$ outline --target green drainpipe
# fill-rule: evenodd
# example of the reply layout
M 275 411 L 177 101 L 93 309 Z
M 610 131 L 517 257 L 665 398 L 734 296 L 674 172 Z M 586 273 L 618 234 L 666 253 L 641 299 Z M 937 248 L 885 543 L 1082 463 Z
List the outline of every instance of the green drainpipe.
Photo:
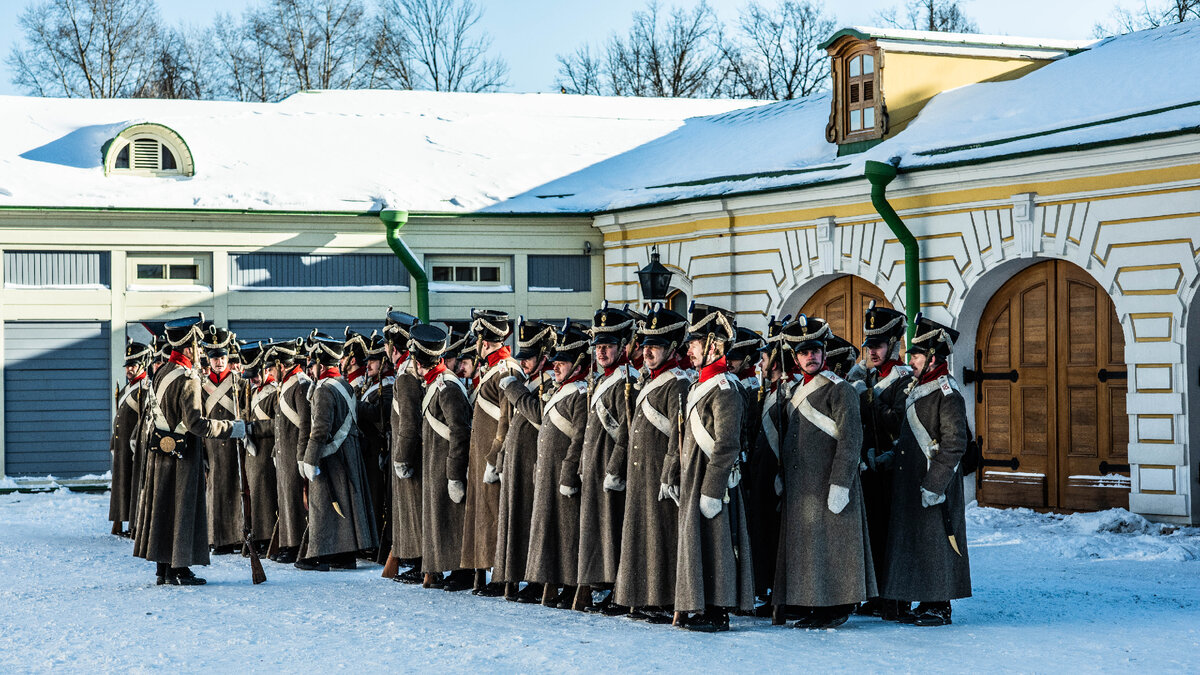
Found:
M 906 290 L 905 305 L 908 322 L 907 333 L 907 343 L 911 344 L 915 329 L 915 316 L 920 310 L 920 297 L 919 243 L 886 199 L 885 193 L 887 185 L 898 175 L 898 168 L 893 164 L 867 160 L 865 164 L 865 175 L 872 185 L 871 194 L 872 204 L 902 245 L 905 253 L 905 284 Z
M 417 315 L 423 323 L 429 323 L 429 294 L 428 277 L 423 267 L 417 260 L 411 251 L 399 237 L 399 231 L 408 222 L 408 211 L 388 210 L 382 210 L 379 215 L 385 226 L 387 243 L 409 273 L 416 283 L 417 297 Z

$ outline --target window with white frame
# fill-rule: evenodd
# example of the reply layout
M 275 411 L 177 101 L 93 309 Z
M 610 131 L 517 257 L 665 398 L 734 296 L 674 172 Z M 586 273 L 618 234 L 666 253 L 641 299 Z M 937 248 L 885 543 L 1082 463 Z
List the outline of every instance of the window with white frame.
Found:
M 512 280 L 511 271 L 512 261 L 510 257 L 448 256 L 427 256 L 425 262 L 430 282 L 430 290 L 437 292 L 512 292 Z
M 208 255 L 200 254 L 196 255 L 184 254 L 128 254 L 127 259 L 128 264 L 127 277 L 129 290 L 204 290 L 210 287 L 211 272 Z

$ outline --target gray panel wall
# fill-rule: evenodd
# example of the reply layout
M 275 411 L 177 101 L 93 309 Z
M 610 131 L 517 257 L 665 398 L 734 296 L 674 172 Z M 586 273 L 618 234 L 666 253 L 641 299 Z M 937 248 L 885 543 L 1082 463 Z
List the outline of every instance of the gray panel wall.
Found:
M 556 289 L 587 292 L 591 292 L 591 257 L 582 255 L 528 255 L 528 285 L 531 290 L 538 288 Z
M 6 286 L 75 286 L 110 285 L 110 253 L 106 251 L 4 251 L 4 282 Z
M 230 255 L 230 286 L 246 288 L 349 288 L 367 286 L 406 286 L 409 282 L 408 273 L 397 258 L 390 254 L 361 254 L 315 255 L 295 253 L 242 253 Z
M 110 355 L 109 324 L 105 322 L 31 322 L 4 322 L 5 444 L 6 472 L 11 475 L 54 475 L 58 477 L 73 477 L 86 474 L 101 474 L 110 469 L 111 402 L 115 392 L 115 383 L 110 380 Z

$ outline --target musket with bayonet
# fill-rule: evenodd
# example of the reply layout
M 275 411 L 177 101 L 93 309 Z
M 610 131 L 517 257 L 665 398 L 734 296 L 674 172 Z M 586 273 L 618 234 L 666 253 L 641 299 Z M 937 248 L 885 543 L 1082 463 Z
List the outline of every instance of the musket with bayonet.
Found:
M 266 578 L 257 549 L 253 542 L 252 529 L 252 513 L 250 492 L 246 468 L 246 447 L 244 438 L 235 440 L 235 452 L 237 459 L 241 485 L 241 498 L 244 542 L 243 555 L 248 555 L 251 561 L 252 577 L 252 583 L 256 585 L 265 582 Z M 242 415 L 243 422 L 247 425 L 247 434 L 250 421 L 250 403 L 249 380 L 243 380 L 243 397 L 244 409 L 238 406 L 238 386 L 233 387 L 234 408 Z

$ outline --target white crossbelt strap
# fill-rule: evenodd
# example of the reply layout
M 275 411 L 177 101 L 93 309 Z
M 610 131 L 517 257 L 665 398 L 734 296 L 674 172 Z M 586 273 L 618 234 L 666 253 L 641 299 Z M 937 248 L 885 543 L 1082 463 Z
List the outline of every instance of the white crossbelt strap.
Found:
M 312 388 L 314 391 L 322 387 L 332 389 L 338 393 L 346 403 L 348 407 L 348 412 L 342 423 L 334 435 L 330 443 L 326 445 L 321 454 L 321 458 L 334 454 L 345 441 L 356 422 L 356 408 L 355 399 L 352 394 L 342 387 L 334 379 L 326 379 L 318 382 L 317 386 Z M 316 410 L 311 411 L 315 414 Z
M 791 406 L 795 409 L 811 423 L 826 434 L 835 439 L 839 437 L 837 426 L 834 420 L 820 411 L 816 410 L 808 400 L 810 395 L 831 382 L 822 371 L 807 384 L 796 387 L 790 401 Z
M 560 432 L 569 437 L 573 434 L 573 429 L 570 422 L 557 408 L 557 404 L 572 394 L 585 393 L 587 386 L 586 382 L 580 381 L 560 388 L 552 397 L 547 404 L 545 416 Z
M 401 414 L 401 401 L 399 396 L 393 396 L 392 403 L 392 413 L 397 416 Z M 411 376 L 420 378 L 410 369 L 406 369 L 402 374 L 397 376 L 397 380 L 400 377 Z M 394 386 L 396 380 L 394 378 L 393 384 Z
M 665 385 L 678 379 L 685 379 L 683 372 L 676 369 L 670 369 L 660 374 L 643 387 L 637 398 L 636 404 L 640 406 L 646 399 L 651 392 Z
M 876 395 L 880 394 L 884 391 L 896 381 L 902 377 L 909 375 L 912 371 L 909 367 L 901 365 L 895 365 L 891 370 L 887 376 L 883 378 L 872 387 Z
M 458 386 L 465 396 L 466 392 L 465 387 L 457 377 L 448 373 L 443 373 L 428 388 L 422 403 L 422 410 L 424 418 L 434 432 L 444 440 L 450 441 L 450 429 L 448 425 L 437 419 L 429 408 L 437 394 L 448 382 Z
M 251 410 L 252 418 L 256 421 L 264 421 L 271 418 L 261 407 L 262 402 L 277 389 L 273 382 L 263 386 L 252 398 L 251 405 Z
M 764 402 L 761 418 L 761 428 L 769 446 L 778 460 L 779 456 L 779 432 L 775 421 L 771 418 L 770 413 L 773 406 L 777 406 L 778 402 L 782 395 L 781 390 L 777 390 L 770 395 Z
M 176 379 L 190 373 L 190 369 L 179 367 L 167 374 L 155 389 L 150 390 L 153 396 L 152 413 L 155 426 L 159 431 L 166 431 L 170 429 L 160 406 L 161 395 Z M 186 429 L 183 419 L 174 428 L 173 433 L 184 433 Z
M 495 367 L 488 370 L 483 376 L 473 392 L 476 397 L 475 402 L 479 408 L 495 421 L 499 421 L 501 414 L 500 406 L 496 403 L 488 400 L 486 398 L 478 397 L 478 393 L 489 380 L 501 373 L 511 374 L 514 372 L 521 372 L 520 369 L 514 369 L 508 360 L 501 360 Z
M 916 387 L 910 392 L 906 401 L 906 416 L 916 440 L 927 460 L 927 469 L 929 463 L 939 450 L 938 442 L 934 440 L 919 418 L 914 404 L 919 400 L 943 388 L 943 379 L 954 390 L 958 390 L 956 381 L 948 378 L 940 378 Z
M 302 427 L 302 419 L 298 412 L 289 405 L 286 396 L 287 392 L 299 382 L 309 382 L 309 378 L 301 373 L 298 373 L 283 384 L 279 396 L 279 409 L 292 425 L 297 428 Z
M 727 376 L 723 374 L 711 378 L 695 387 L 689 392 L 688 403 L 688 425 L 698 446 L 710 459 L 715 448 L 715 439 L 708 431 L 701 420 L 696 408 L 700 400 L 724 381 L 728 386 Z
M 218 385 L 214 385 L 209 377 L 203 380 L 203 389 L 207 396 L 205 408 L 206 416 L 211 417 L 218 403 L 237 418 L 238 413 L 230 395 L 234 381 L 234 377 L 228 376 Z
M 360 397 L 361 400 L 365 401 L 373 393 L 382 386 L 391 386 L 394 382 L 395 378 L 390 376 L 383 379 L 382 382 L 376 382 L 372 384 L 364 390 Z
M 140 397 L 133 397 L 130 395 L 137 391 L 145 389 L 149 384 L 149 378 L 145 378 L 126 387 L 119 400 L 117 406 L 118 409 L 127 404 L 136 414 L 140 414 L 141 410 L 141 402 Z
M 643 415 L 655 428 L 668 437 L 674 432 L 674 425 L 670 419 L 659 411 L 647 400 L 643 399 L 640 406 L 640 410 Z

